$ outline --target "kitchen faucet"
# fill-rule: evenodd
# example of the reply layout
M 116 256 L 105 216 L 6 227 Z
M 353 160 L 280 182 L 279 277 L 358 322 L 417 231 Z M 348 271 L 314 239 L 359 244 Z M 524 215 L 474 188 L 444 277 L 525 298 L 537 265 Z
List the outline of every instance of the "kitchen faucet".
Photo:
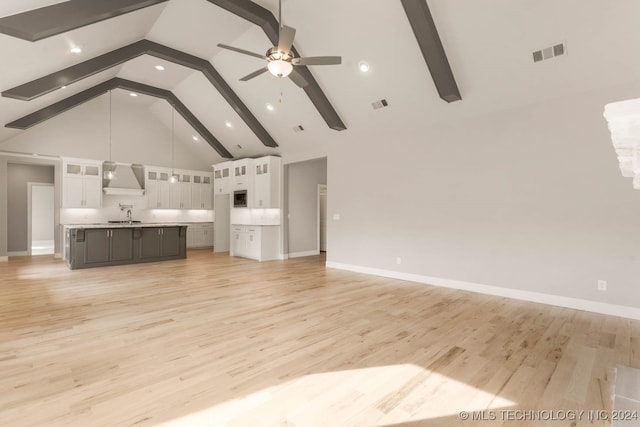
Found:
M 123 212 L 126 210 L 126 215 L 128 223 L 131 224 L 133 223 L 132 217 L 132 213 L 133 205 L 119 204 L 122 213 Z

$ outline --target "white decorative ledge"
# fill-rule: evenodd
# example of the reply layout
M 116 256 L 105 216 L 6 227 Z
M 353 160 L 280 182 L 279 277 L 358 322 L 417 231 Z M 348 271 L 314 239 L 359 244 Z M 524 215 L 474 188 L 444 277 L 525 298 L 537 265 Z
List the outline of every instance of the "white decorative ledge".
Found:
M 612 142 L 617 155 L 621 172 L 623 176 L 633 178 L 633 188 L 640 190 L 640 99 L 635 99 L 611 103 L 605 105 L 604 116 L 607 120 L 609 129 L 611 133 Z

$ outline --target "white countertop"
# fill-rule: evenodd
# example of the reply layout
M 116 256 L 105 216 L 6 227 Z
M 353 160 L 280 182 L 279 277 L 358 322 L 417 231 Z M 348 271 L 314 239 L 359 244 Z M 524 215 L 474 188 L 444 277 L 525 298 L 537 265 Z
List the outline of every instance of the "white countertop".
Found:
M 188 226 L 190 223 L 134 223 L 130 224 L 126 223 L 100 223 L 98 224 L 66 224 L 62 225 L 66 228 L 83 229 L 90 229 L 113 228 L 130 228 L 153 227 L 169 227 Z

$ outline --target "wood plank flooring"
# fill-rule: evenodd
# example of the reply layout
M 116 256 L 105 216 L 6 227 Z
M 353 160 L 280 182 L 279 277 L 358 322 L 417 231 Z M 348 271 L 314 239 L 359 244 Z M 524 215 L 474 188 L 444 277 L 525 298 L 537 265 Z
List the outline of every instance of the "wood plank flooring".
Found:
M 323 256 L 260 263 L 203 250 L 190 250 L 187 259 L 159 263 L 70 271 L 62 262 L 46 257 L 13 259 L 0 265 L 0 426 L 340 426 L 577 426 L 608 425 L 605 421 L 588 419 L 588 410 L 611 410 L 612 373 L 617 364 L 640 368 L 640 322 L 632 320 L 324 268 Z M 517 410 L 586 411 L 579 420 L 536 421 L 522 420 L 532 415 Z M 460 420 L 459 411 L 483 411 L 469 415 L 477 420 Z

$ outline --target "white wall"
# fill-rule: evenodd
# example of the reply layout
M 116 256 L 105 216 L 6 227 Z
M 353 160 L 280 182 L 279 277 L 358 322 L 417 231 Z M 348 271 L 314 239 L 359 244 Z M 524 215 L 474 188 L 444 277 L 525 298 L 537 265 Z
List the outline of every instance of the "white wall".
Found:
M 621 176 L 602 111 L 607 102 L 640 96 L 640 83 L 582 94 L 574 97 L 459 121 L 429 125 L 414 120 L 385 127 L 384 120 L 372 121 L 368 127 L 350 128 L 348 136 L 330 141 L 328 169 L 329 205 L 328 262 L 400 272 L 640 308 L 640 192 L 634 191 L 629 180 Z M 608 280 L 609 291 L 599 293 L 595 286 L 598 279 Z M 333 213 L 341 214 L 339 222 L 331 219 Z
M 0 150 L 28 153 L 102 160 L 109 160 L 109 96 L 106 94 L 26 130 L 14 137 L 0 143 Z M 129 103 L 114 103 L 111 130 L 111 152 L 113 161 L 171 167 L 171 129 L 162 124 L 146 106 L 139 106 Z M 175 168 L 202 170 L 209 170 L 211 166 L 210 160 L 184 147 L 190 147 L 186 142 L 175 141 Z M 169 104 L 165 107 L 170 109 Z

